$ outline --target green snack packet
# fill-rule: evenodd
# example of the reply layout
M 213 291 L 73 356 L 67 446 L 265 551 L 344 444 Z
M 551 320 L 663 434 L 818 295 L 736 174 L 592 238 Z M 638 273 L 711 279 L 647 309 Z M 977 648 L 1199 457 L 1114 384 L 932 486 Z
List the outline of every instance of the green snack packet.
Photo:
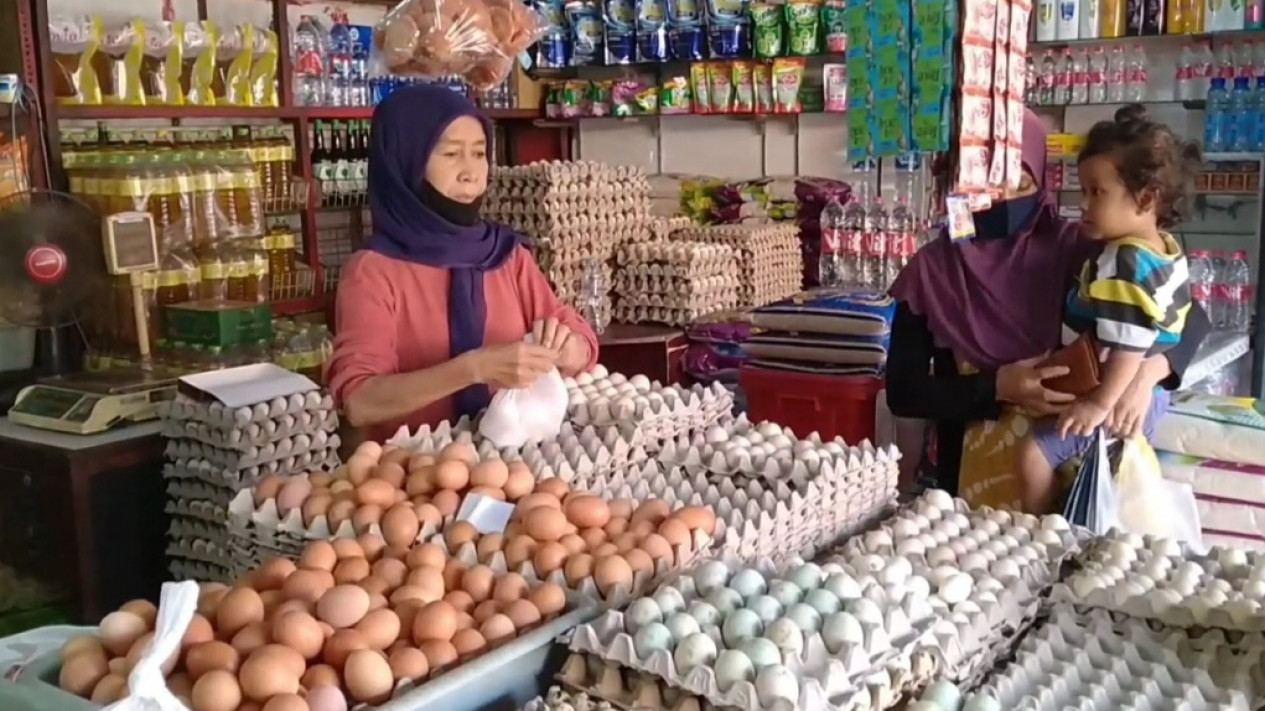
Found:
M 785 5 L 785 14 L 789 37 L 789 54 L 797 56 L 810 56 L 820 53 L 820 24 L 821 0 L 788 0 Z
M 755 0 L 750 4 L 749 11 L 753 27 L 752 32 L 752 45 L 754 55 L 759 58 L 771 58 L 784 55 L 786 51 L 785 44 L 785 29 L 782 12 L 779 6 L 763 0 Z
M 691 63 L 690 68 L 690 83 L 694 105 L 693 109 L 695 113 L 712 113 L 710 85 L 706 63 Z
M 659 88 L 659 113 L 664 114 L 678 114 L 691 113 L 691 96 L 689 79 L 683 76 L 667 77 Z
M 825 0 L 822 8 L 821 17 L 824 33 L 825 52 L 841 54 L 847 51 L 847 33 L 846 0 Z

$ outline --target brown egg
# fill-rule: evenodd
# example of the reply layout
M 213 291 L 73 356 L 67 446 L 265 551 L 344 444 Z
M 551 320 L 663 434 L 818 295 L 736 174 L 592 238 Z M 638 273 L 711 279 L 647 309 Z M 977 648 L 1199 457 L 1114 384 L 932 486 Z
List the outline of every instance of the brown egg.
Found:
M 415 504 L 414 509 L 422 530 L 434 530 L 439 528 L 443 522 L 443 513 L 433 504 L 428 502 L 421 504 Z
M 482 653 L 487 648 L 487 643 L 483 636 L 476 629 L 469 628 L 458 630 L 452 639 L 452 644 L 460 659 L 469 659 Z
M 381 556 L 387 545 L 385 540 L 380 534 L 369 532 L 357 536 L 356 541 L 363 552 L 364 557 L 370 562 L 374 562 Z
M 259 593 L 263 602 L 265 611 L 265 618 L 270 617 L 277 606 L 286 601 L 286 598 L 281 590 L 270 590 Z
M 271 474 L 260 478 L 256 484 L 252 492 L 253 497 L 256 507 L 260 507 L 269 499 L 275 498 L 277 494 L 286 481 L 286 477 L 276 474 Z
M 586 547 L 590 549 L 599 545 L 607 540 L 606 532 L 602 529 L 598 528 L 592 529 L 583 529 L 577 534 L 585 543 Z
M 648 520 L 642 520 L 630 522 L 629 526 L 625 533 L 630 534 L 639 539 L 644 537 L 652 533 L 656 532 L 657 528 L 656 524 Z
M 557 509 L 561 509 L 562 505 L 560 500 L 556 497 L 550 494 L 541 492 L 534 492 L 521 497 L 516 504 L 515 512 L 515 516 L 521 517 L 525 517 L 527 513 L 537 508 L 545 507 Z
M 397 682 L 406 680 L 419 681 L 429 675 L 429 663 L 426 656 L 420 649 L 409 647 L 403 647 L 391 651 L 388 656 L 388 662 L 394 678 Z
M 440 462 L 447 460 L 451 460 L 460 461 L 472 466 L 478 461 L 478 455 L 474 448 L 468 443 L 455 441 L 445 446 L 440 452 L 438 458 Z
M 328 511 L 334 500 L 332 495 L 327 493 L 321 493 L 309 496 L 303 503 L 301 507 L 301 515 L 304 526 L 312 527 L 320 517 L 326 516 Z
M 642 573 L 653 575 L 655 568 L 655 564 L 650 555 L 640 548 L 634 548 L 623 554 L 634 574 Z
M 676 518 L 669 518 L 659 525 L 658 534 L 664 538 L 674 549 L 679 546 L 689 547 L 692 541 L 691 540 L 690 528 L 682 521 Z
M 492 459 L 478 463 L 470 468 L 470 485 L 477 487 L 487 487 L 499 490 L 508 482 L 509 468 L 504 461 L 497 459 Z
M 288 612 L 275 618 L 272 623 L 271 634 L 273 641 L 295 650 L 306 660 L 314 659 L 319 656 L 325 641 L 325 634 L 316 618 L 305 612 Z
M 603 499 L 590 495 L 581 495 L 570 498 L 564 506 L 564 511 L 568 520 L 579 528 L 599 528 L 606 525 L 611 518 L 610 508 Z
M 370 648 L 359 632 L 353 629 L 342 629 L 336 631 L 327 639 L 323 648 L 321 658 L 323 662 L 336 670 L 342 670 L 348 656 L 355 651 Z
M 436 492 L 432 498 L 431 503 L 440 513 L 442 517 L 446 519 L 456 514 L 460 504 L 460 495 L 454 490 L 443 489 Z
M 167 686 L 170 691 L 179 698 L 188 698 L 191 696 L 193 683 L 185 673 L 181 672 L 175 672 L 167 677 Z
M 265 614 L 263 602 L 258 592 L 250 588 L 236 586 L 225 595 L 216 609 L 215 626 L 221 639 L 230 638 L 249 623 L 263 621 Z
M 641 541 L 639 547 L 652 557 L 655 561 L 663 560 L 672 566 L 674 559 L 674 555 L 672 546 L 664 537 L 658 534 L 650 534 Z
M 396 546 L 407 546 L 416 541 L 420 531 L 420 522 L 417 516 L 415 507 L 410 503 L 396 504 L 384 514 L 381 521 L 382 534 L 388 545 Z
M 500 552 L 504 544 L 504 538 L 501 534 L 495 533 L 489 533 L 478 538 L 476 550 L 479 562 L 486 564 L 489 563 L 495 554 Z
M 498 613 L 491 616 L 482 622 L 479 627 L 479 632 L 486 641 L 489 647 L 496 647 L 513 638 L 516 633 L 516 628 L 513 622 L 507 615 Z
M 665 501 L 661 499 L 648 499 L 639 505 L 630 518 L 630 521 L 648 520 L 657 525 L 667 518 L 671 512 L 669 504 Z
M 673 512 L 673 517 L 681 521 L 692 530 L 700 530 L 710 537 L 714 535 L 715 531 L 716 518 L 715 513 L 706 507 L 698 506 L 688 506 Z
M 59 674 L 58 684 L 61 688 L 76 695 L 85 697 L 90 695 L 98 684 L 110 673 L 109 665 L 104 650 L 99 649 L 82 651 L 68 658 L 64 659 Z
M 109 660 L 108 665 L 109 673 L 126 676 L 130 671 L 127 667 L 127 660 L 123 657 L 117 657 Z
M 353 514 L 352 519 L 352 524 L 354 531 L 358 534 L 366 533 L 372 531 L 372 527 L 378 525 L 381 519 L 383 512 L 383 507 L 377 505 L 368 504 L 357 507 Z M 393 502 L 388 501 L 388 505 Z
M 471 595 L 463 590 L 454 590 L 447 593 L 443 599 L 452 604 L 454 608 L 460 612 L 469 613 L 474 607 L 475 603 Z
M 611 555 L 619 554 L 620 552 L 619 548 L 612 542 L 605 542 L 591 549 L 590 553 L 595 559 L 605 557 Z
M 344 523 L 351 521 L 356 509 L 356 501 L 348 499 L 336 500 L 331 504 L 326 513 L 328 525 L 331 531 L 337 533 Z
M 355 629 L 359 631 L 371 649 L 384 650 L 399 639 L 401 631 L 401 622 L 399 616 L 391 610 L 383 608 L 372 610 L 356 625 Z
M 194 683 L 190 695 L 193 711 L 237 711 L 242 701 L 243 693 L 235 674 L 222 670 L 212 670 L 201 677 Z
M 282 590 L 283 595 L 290 600 L 299 600 L 309 604 L 314 604 L 326 592 L 336 584 L 332 573 L 322 570 L 300 569 L 287 578 Z
M 635 507 L 635 503 L 628 499 L 614 499 L 607 502 L 611 513 L 612 518 L 622 518 L 626 520 L 631 518 Z
M 476 627 L 475 622 L 472 614 L 462 613 L 458 613 L 457 620 L 457 629 L 459 630 Z
M 443 569 L 427 566 L 423 566 L 412 570 L 406 575 L 406 585 L 420 588 L 423 592 L 423 597 L 427 602 L 439 599 L 443 596 L 448 587 L 444 578 Z
M 403 465 L 407 464 L 413 455 L 411 451 L 400 447 L 392 446 L 384 446 L 383 453 L 378 464 L 389 463 Z
M 361 581 L 357 584 L 364 589 L 371 595 L 380 595 L 384 596 L 389 595 L 394 588 L 386 581 L 372 574 Z
M 366 558 L 346 558 L 338 562 L 333 571 L 333 576 L 336 584 L 356 583 L 369 576 L 372 567 Z
M 557 541 L 567 533 L 566 525 L 568 520 L 560 510 L 543 506 L 532 509 L 524 515 L 524 527 L 527 533 L 540 542 Z
M 270 698 L 263 706 L 261 711 L 309 711 L 309 707 L 308 703 L 302 696 L 295 694 L 282 694 Z
M 370 612 L 388 607 L 389 601 L 384 595 L 370 593 Z
M 646 534 L 639 535 L 630 531 L 614 538 L 612 542 L 616 547 L 617 551 L 622 554 L 638 546 L 643 538 Z
M 442 461 L 436 465 L 434 472 L 434 484 L 440 489 L 454 491 L 464 489 L 470 485 L 471 479 L 471 471 L 465 463 L 460 461 Z
M 381 462 L 371 473 L 371 480 L 375 479 L 383 481 L 390 485 L 393 490 L 398 490 L 403 487 L 407 474 L 406 469 L 400 464 L 396 462 Z
M 372 576 L 385 582 L 390 590 L 397 587 L 403 583 L 409 571 L 408 566 L 401 560 L 390 557 L 384 557 L 373 564 L 371 572 Z
M 544 618 L 562 611 L 566 605 L 565 591 L 555 583 L 545 582 L 535 587 L 529 595 L 529 599 L 539 611 Z
M 452 639 L 457 627 L 458 610 L 448 602 L 442 600 L 429 603 L 420 609 L 414 617 L 411 631 L 414 641 L 420 644 L 432 640 L 447 642 Z M 433 668 L 435 659 L 431 659 Z
M 244 657 L 248 656 L 253 652 L 269 643 L 269 631 L 264 622 L 252 622 L 244 627 L 235 634 L 231 641 L 232 646 Z
M 436 489 L 436 467 L 432 465 L 411 469 L 405 482 L 405 492 L 410 497 L 416 497 L 433 493 Z
M 568 557 L 564 567 L 564 572 L 565 578 L 569 586 L 574 587 L 578 587 L 583 580 L 592 576 L 593 570 L 593 560 L 591 556 L 587 554 L 579 554 Z
M 151 601 L 140 599 L 136 599 L 123 604 L 119 609 L 120 611 L 127 612 L 138 616 L 144 621 L 147 628 L 152 630 L 155 626 L 157 615 L 157 607 Z
M 190 679 L 196 682 L 203 674 L 215 670 L 221 670 L 235 674 L 240 665 L 241 655 L 228 643 L 220 641 L 212 641 L 192 646 L 186 651 L 184 659 L 184 667 Z
M 268 645 L 252 653 L 242 664 L 238 675 L 244 696 L 257 702 L 263 702 L 276 695 L 297 693 L 299 689 L 299 679 L 306 665 L 297 652 L 277 645 Z
M 541 543 L 537 548 L 532 558 L 533 568 L 538 576 L 546 576 L 556 570 L 562 568 L 569 554 L 566 548 L 558 542 L 547 541 Z
M 349 480 L 338 480 L 330 484 L 329 491 L 336 501 L 348 500 L 354 503 L 355 493 L 355 484 Z
M 595 561 L 593 578 L 600 592 L 604 595 L 608 595 L 618 587 L 629 590 L 632 583 L 632 570 L 625 558 L 619 555 L 610 555 Z
M 524 563 L 532 558 L 538 545 L 535 539 L 526 535 L 520 535 L 510 540 L 506 543 L 504 551 L 507 567 L 511 569 L 517 569 Z
M 365 551 L 355 539 L 338 538 L 332 541 L 332 545 L 338 559 L 342 559 L 352 557 L 365 557 Z
M 535 487 L 535 491 L 550 494 L 561 501 L 571 490 L 568 484 L 560 478 L 553 477 L 538 481 Z
M 297 567 L 301 569 L 327 571 L 332 571 L 338 557 L 332 545 L 327 541 L 315 541 L 306 545 L 298 560 Z
M 419 648 L 426 657 L 432 674 L 451 665 L 457 661 L 459 656 L 455 646 L 448 640 L 427 640 L 419 643 Z
M 509 572 L 496 579 L 493 590 L 492 599 L 501 604 L 506 604 L 513 601 L 525 598 L 528 593 L 528 583 L 522 575 L 514 572 Z
M 448 558 L 443 548 L 434 543 L 426 543 L 411 550 L 405 561 L 409 568 L 414 568 L 425 566 L 442 569 Z
M 445 541 L 450 551 L 456 551 L 465 544 L 474 542 L 479 537 L 478 530 L 469 521 L 459 521 L 452 524 L 445 533 Z
M 322 595 L 316 605 L 316 617 L 337 629 L 351 627 L 361 620 L 369 610 L 371 601 L 370 594 L 358 586 L 348 584 L 335 586 Z
M 187 648 L 196 644 L 200 644 L 214 640 L 214 631 L 209 621 L 201 615 L 195 613 L 183 637 L 181 644 L 182 648 Z
M 286 600 L 275 607 L 275 609 L 267 615 L 267 619 L 274 619 L 288 612 L 294 611 L 301 612 L 311 612 L 312 605 L 302 600 Z
M 337 687 L 341 685 L 341 680 L 337 671 L 332 667 L 327 664 L 318 664 L 309 667 L 302 677 L 300 683 L 303 688 L 309 690 L 324 686 L 328 686 Z
M 519 536 L 525 535 L 521 521 L 517 518 L 511 518 L 511 520 L 503 530 L 502 535 L 505 541 L 511 540 Z
M 520 599 L 507 604 L 504 609 L 504 613 L 512 622 L 517 630 L 521 632 L 530 628 L 541 621 L 541 613 L 529 599 Z
M 354 455 L 346 461 L 347 473 L 347 480 L 354 485 L 358 485 L 367 480 L 376 461 L 366 456 Z
M 629 523 L 627 519 L 619 518 L 611 518 L 609 522 L 602 529 L 608 539 L 616 537 L 628 531 Z
M 508 464 L 506 483 L 502 486 L 508 500 L 516 501 L 530 494 L 535 487 L 535 479 L 527 465 L 521 461 L 516 461 Z
M 567 550 L 568 554 L 572 555 L 584 552 L 588 546 L 586 542 L 577 534 L 567 534 L 559 541 L 563 547 Z
M 445 586 L 445 590 L 451 590 L 460 587 L 462 578 L 466 570 L 466 566 L 458 559 L 449 559 L 444 563 L 443 577 Z
M 426 604 L 422 601 L 414 599 L 413 600 L 391 601 L 391 608 L 397 615 L 400 619 L 401 633 L 400 639 L 405 642 L 412 644 L 412 639 L 411 635 L 412 625 L 417 612 Z
M 500 608 L 499 604 L 494 601 L 489 599 L 478 604 L 471 613 L 472 622 L 476 625 L 480 624 L 493 615 L 498 613 Z M 464 626 L 459 624 L 458 629 Z
M 477 495 L 482 496 L 500 501 L 506 501 L 506 496 L 504 491 L 498 488 L 483 486 L 474 486 L 467 491 L 467 495 Z
M 90 701 L 101 706 L 105 706 L 120 700 L 126 696 L 128 691 L 126 677 L 114 674 L 106 674 L 91 691 Z M 200 708 L 193 711 L 202 711 Z
M 466 591 L 477 603 L 490 598 L 495 578 L 495 571 L 483 565 L 476 565 L 464 571 L 460 580 L 460 588 Z
M 314 489 L 327 489 L 334 482 L 334 477 L 330 474 L 323 472 L 313 472 L 309 474 L 308 478 Z
M 436 458 L 433 454 L 427 453 L 419 453 L 411 455 L 407 464 L 408 469 L 412 471 L 420 467 L 427 466 L 433 466 L 436 462 Z

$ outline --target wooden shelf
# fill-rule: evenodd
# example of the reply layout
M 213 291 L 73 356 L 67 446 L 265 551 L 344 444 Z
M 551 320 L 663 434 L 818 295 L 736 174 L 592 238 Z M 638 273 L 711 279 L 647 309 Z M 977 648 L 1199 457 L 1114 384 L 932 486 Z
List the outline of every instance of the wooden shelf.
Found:
M 372 118 L 373 107 L 250 107 L 228 106 L 134 106 L 112 105 L 57 105 L 52 112 L 60 119 L 107 120 L 138 119 L 156 119 L 169 120 L 192 119 L 320 120 L 355 120 Z M 542 111 L 529 109 L 493 109 L 485 109 L 485 113 L 493 120 L 534 120 L 542 117 Z

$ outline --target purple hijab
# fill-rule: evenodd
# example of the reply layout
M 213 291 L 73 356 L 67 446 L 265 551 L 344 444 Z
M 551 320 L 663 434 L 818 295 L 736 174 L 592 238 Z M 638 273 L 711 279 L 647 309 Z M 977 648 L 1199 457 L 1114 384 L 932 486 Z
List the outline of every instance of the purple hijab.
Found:
M 921 249 L 892 286 L 892 296 L 926 319 L 937 346 L 951 350 L 957 359 L 981 369 L 991 369 L 1045 352 L 1058 346 L 1067 278 L 1086 256 L 1086 241 L 1080 237 L 1077 225 L 1059 218 L 1045 184 L 1046 130 L 1037 115 L 1025 109 L 1022 162 L 1037 181 L 1040 204 L 1035 217 L 1014 234 L 980 235 L 970 241 L 956 245 L 945 235 Z
M 428 207 L 418 195 L 429 157 L 449 124 L 461 116 L 477 117 L 491 142 L 492 127 L 488 119 L 463 96 L 439 85 L 419 85 L 394 90 L 373 112 L 368 159 L 369 199 L 374 231 L 367 244 L 371 250 L 396 259 L 448 269 L 450 277 L 448 300 L 448 326 L 451 357 L 482 347 L 487 314 L 483 281 L 485 272 L 499 268 L 508 260 L 517 243 L 517 237 L 507 226 L 482 221 L 470 227 L 453 224 Z M 474 415 L 489 403 L 487 386 L 471 386 L 454 395 L 455 415 Z

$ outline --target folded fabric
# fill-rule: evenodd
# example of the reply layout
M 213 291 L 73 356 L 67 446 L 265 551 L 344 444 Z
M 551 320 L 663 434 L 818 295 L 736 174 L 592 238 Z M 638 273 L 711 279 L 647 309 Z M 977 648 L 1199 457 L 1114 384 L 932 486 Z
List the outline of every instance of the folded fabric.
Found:
M 1231 545 L 1265 550 L 1265 467 L 1221 461 L 1180 454 L 1168 451 L 1157 452 L 1162 475 L 1168 480 L 1189 484 L 1194 492 L 1206 545 Z
M 839 376 L 875 376 L 881 374 L 881 367 L 873 365 L 846 365 L 801 361 L 754 358 L 746 362 L 746 367 L 754 367 L 776 371 Z
M 1151 444 L 1157 449 L 1209 459 L 1265 466 L 1265 418 L 1261 412 L 1261 402 L 1248 398 L 1236 398 L 1201 394 L 1188 391 L 1180 391 L 1173 396 L 1169 411 L 1157 425 Z
M 751 324 L 745 321 L 733 320 L 696 323 L 690 326 L 685 333 L 687 339 L 696 343 L 741 344 L 750 338 L 753 330 Z
M 794 333 L 775 331 L 756 331 L 742 346 L 753 358 L 789 361 L 804 361 L 838 365 L 881 366 L 886 360 L 888 340 L 887 334 L 875 336 L 842 336 L 804 332 Z
M 736 375 L 737 369 L 749 360 L 748 354 L 738 345 L 723 343 L 691 343 L 686 349 L 683 356 L 683 366 L 686 372 L 694 378 L 708 381 Z
M 771 331 L 849 336 L 876 336 L 888 334 L 896 308 L 895 301 L 884 292 L 861 292 L 832 289 L 816 289 L 752 310 L 751 321 L 757 327 Z

